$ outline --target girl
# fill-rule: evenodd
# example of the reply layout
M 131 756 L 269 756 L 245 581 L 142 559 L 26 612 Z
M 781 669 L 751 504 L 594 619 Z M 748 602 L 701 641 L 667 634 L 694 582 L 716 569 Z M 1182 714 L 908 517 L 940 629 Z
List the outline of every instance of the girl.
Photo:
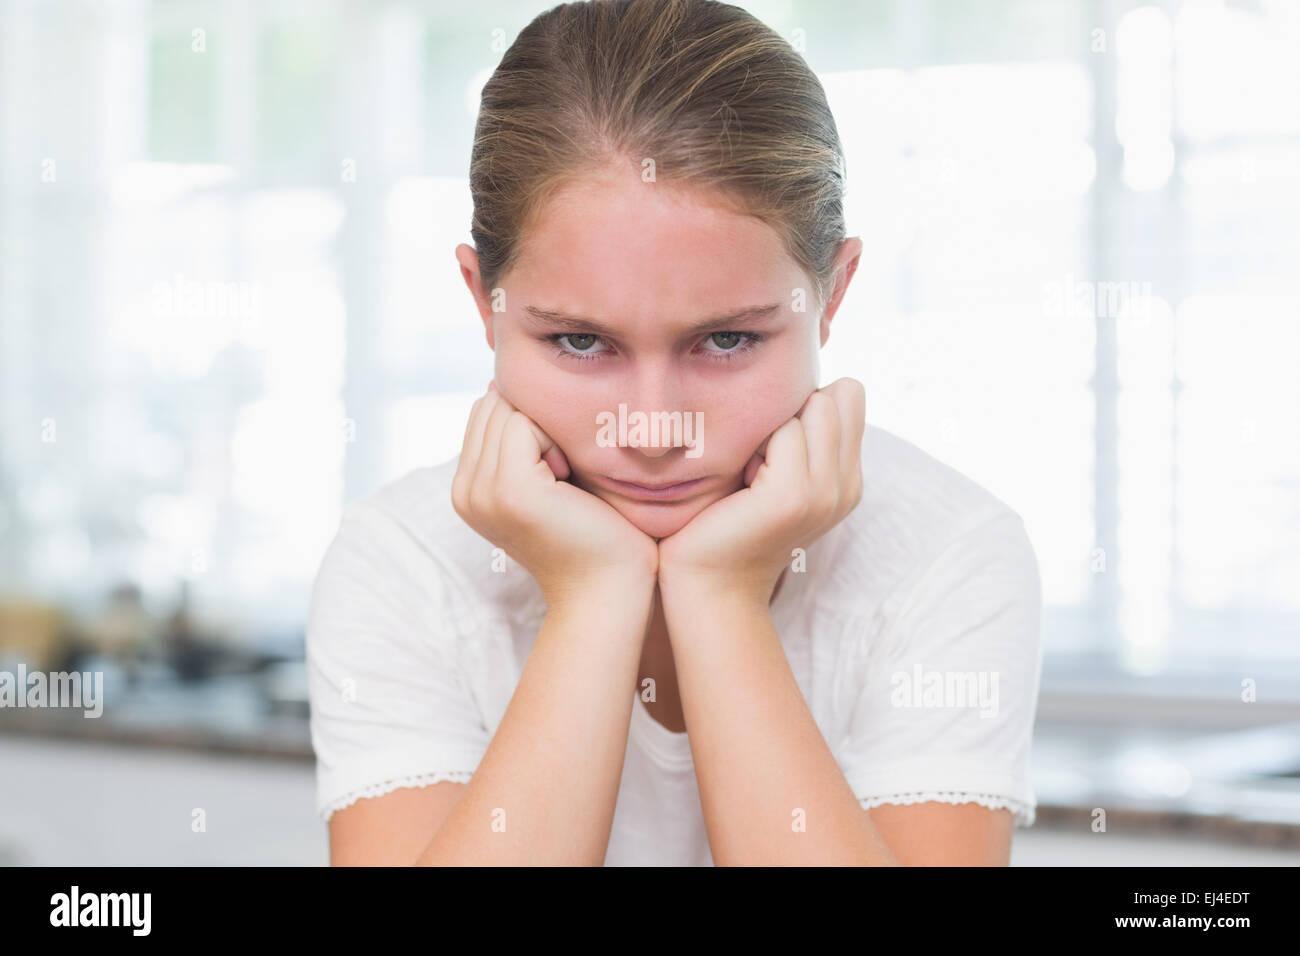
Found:
M 1035 556 L 1019 515 L 989 492 L 891 433 L 865 425 L 865 391 L 849 378 L 819 390 L 818 356 L 861 255 L 861 240 L 844 237 L 842 148 L 819 81 L 787 42 L 740 8 L 704 0 L 598 0 L 554 7 L 524 29 L 484 88 L 470 168 L 474 244 L 455 251 L 495 355 L 495 379 L 472 409 L 458 458 L 415 471 L 348 506 L 316 580 L 307 637 L 318 797 L 334 864 L 1007 864 L 1013 826 L 1034 820 L 1029 753 L 1040 666 L 1040 590 Z

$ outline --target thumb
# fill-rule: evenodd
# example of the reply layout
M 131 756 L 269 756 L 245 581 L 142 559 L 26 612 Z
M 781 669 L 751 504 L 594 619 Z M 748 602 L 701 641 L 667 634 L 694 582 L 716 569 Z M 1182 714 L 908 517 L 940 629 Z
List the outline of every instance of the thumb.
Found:
M 543 459 L 550 467 L 557 480 L 563 481 L 569 477 L 571 470 L 566 458 L 558 446 L 554 446 L 544 454 Z
M 538 426 L 530 420 L 530 426 L 538 442 L 542 460 L 547 463 L 556 479 L 562 481 L 568 478 L 571 473 L 571 469 L 564 454 L 557 444 Z
M 536 423 L 529 419 L 529 425 L 538 443 L 541 460 L 546 462 L 556 479 L 562 481 L 569 477 L 571 470 L 566 457 L 553 440 Z M 495 379 L 489 382 L 488 391 L 495 390 Z

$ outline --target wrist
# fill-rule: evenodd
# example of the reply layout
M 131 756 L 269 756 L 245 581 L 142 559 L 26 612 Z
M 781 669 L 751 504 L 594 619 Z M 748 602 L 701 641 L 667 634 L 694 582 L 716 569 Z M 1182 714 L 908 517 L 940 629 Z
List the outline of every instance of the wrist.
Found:
M 655 571 L 651 569 L 621 565 L 598 568 L 579 574 L 566 576 L 541 585 L 542 595 L 548 609 L 569 612 L 574 610 L 607 609 L 615 611 L 624 611 L 644 605 L 648 612 L 653 597 L 656 581 Z
M 666 615 L 670 609 L 688 609 L 725 603 L 730 608 L 767 610 L 780 572 L 770 575 L 760 572 L 706 570 L 687 566 L 668 566 L 659 568 L 658 583 Z

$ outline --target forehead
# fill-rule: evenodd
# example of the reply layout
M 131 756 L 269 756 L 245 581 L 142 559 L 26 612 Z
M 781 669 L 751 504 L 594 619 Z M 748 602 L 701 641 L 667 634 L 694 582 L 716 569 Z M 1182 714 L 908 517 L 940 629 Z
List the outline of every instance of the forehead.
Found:
M 565 187 L 550 198 L 527 237 L 509 283 L 517 302 L 590 316 L 615 325 L 670 319 L 685 322 L 760 302 L 789 301 L 790 289 L 804 283 L 796 263 L 788 257 L 776 231 L 760 220 L 725 207 L 716 196 L 662 184 L 641 182 L 638 171 L 621 177 L 605 176 Z

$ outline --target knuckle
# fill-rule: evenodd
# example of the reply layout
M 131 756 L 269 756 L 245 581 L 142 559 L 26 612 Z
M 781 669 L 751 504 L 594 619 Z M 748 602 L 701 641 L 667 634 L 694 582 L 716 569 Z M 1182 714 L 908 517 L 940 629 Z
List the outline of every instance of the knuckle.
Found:
M 843 498 L 842 488 L 836 482 L 822 498 L 823 505 L 819 510 L 819 517 L 823 522 L 838 514 Z
M 482 515 L 490 513 L 492 509 L 492 502 L 490 494 L 481 482 L 477 482 L 470 490 L 467 498 L 469 509 L 473 514 Z
M 506 421 L 503 434 L 512 434 L 518 431 L 528 431 L 528 419 L 522 412 L 515 410 L 510 413 Z
M 861 500 L 861 493 L 856 489 L 850 489 L 848 494 L 842 497 L 840 505 L 839 511 L 846 515 L 854 510 Z
M 495 512 L 503 521 L 529 527 L 531 512 L 529 505 L 530 498 L 526 491 L 520 488 L 517 483 L 519 479 L 512 476 L 509 469 L 501 469 L 495 478 L 493 488 L 493 496 Z
M 785 497 L 779 508 L 779 517 L 782 524 L 788 527 L 796 527 L 802 525 L 807 519 L 811 503 L 805 489 Z

